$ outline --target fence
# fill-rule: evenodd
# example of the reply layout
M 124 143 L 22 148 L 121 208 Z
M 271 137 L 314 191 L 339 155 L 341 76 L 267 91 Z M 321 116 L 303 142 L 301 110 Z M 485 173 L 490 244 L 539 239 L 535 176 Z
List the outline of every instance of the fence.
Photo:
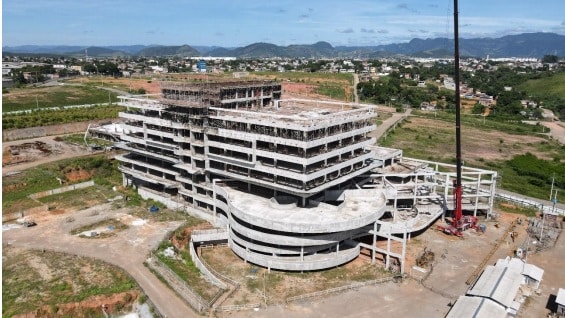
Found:
M 159 260 L 155 254 L 151 253 L 151 259 L 147 262 L 150 268 L 156 271 L 179 296 L 184 300 L 193 308 L 200 313 L 206 312 L 210 306 L 208 302 L 206 301 L 182 279 L 165 264 Z
M 215 285 L 222 289 L 228 289 L 228 288 L 227 284 L 226 284 L 215 276 L 203 263 L 198 256 L 194 247 L 193 241 L 189 242 L 190 250 L 190 255 L 194 264 L 200 271 L 203 274 Z
M 287 302 L 289 302 L 311 298 L 324 296 L 329 294 L 342 292 L 345 291 L 366 286 L 378 284 L 390 281 L 403 276 L 395 275 L 390 276 L 374 280 L 363 282 L 359 282 L 348 285 L 338 287 L 316 292 L 295 296 L 287 298 Z
M 259 303 L 254 303 L 256 304 L 235 305 L 222 306 L 214 307 L 214 311 L 217 312 L 237 311 L 247 310 L 257 308 L 258 308 L 262 305 Z
M 543 212 L 553 214 L 553 213 L 565 216 L 565 209 L 558 208 L 551 205 L 544 204 L 533 200 L 517 196 L 498 192 L 496 193 L 496 197 L 503 200 L 512 202 L 517 203 L 524 206 L 529 206 L 534 207 L 537 209 L 542 209 L 543 207 Z

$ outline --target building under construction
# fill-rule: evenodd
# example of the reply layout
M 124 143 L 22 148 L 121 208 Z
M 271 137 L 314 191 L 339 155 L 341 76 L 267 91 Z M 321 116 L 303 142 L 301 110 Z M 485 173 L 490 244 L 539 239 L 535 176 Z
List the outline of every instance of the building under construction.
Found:
M 226 238 L 232 250 L 244 260 L 269 268 L 297 271 L 331 268 L 346 263 L 357 257 L 363 248 L 369 250 L 373 260 L 382 259 L 388 268 L 395 264 L 403 271 L 406 242 L 410 232 L 422 230 L 452 207 L 453 166 L 404 158 L 402 151 L 374 146 L 376 140 L 368 135 L 375 128 L 376 106 L 369 105 L 293 99 L 281 101 L 281 85 L 275 82 L 248 81 L 198 84 L 164 82 L 159 100 L 142 97 L 120 97 L 120 103 L 128 109 L 121 114 L 123 132 L 117 145 L 128 153 L 117 157 L 125 185 L 136 187 L 142 196 L 160 201 L 170 208 L 182 210 L 208 220 L 219 228 L 213 238 Z M 491 215 L 496 181 L 496 172 L 465 168 L 464 209 L 469 213 Z M 379 239 L 387 241 L 386 248 L 376 246 Z

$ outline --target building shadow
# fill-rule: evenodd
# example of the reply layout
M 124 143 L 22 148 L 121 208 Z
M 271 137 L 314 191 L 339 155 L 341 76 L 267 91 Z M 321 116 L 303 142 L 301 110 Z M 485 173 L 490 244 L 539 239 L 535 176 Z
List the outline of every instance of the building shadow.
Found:
M 548 300 L 548 301 L 545 308 L 551 311 L 552 313 L 556 313 L 557 311 L 556 295 L 550 294 Z

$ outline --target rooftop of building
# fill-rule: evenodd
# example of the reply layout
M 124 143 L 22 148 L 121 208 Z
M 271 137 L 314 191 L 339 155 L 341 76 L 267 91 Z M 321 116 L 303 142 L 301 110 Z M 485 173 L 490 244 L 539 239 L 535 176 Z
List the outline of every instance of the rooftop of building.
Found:
M 383 216 L 386 202 L 384 193 L 376 189 L 361 189 L 343 190 L 337 205 L 311 201 L 307 207 L 300 207 L 295 199 L 286 196 L 273 198 L 267 198 L 226 186 L 221 187 L 227 192 L 231 205 L 238 209 L 244 216 L 251 223 L 275 230 L 289 232 L 318 233 L 333 232 L 366 225 Z M 237 216 L 242 218 L 241 214 Z
M 467 293 L 467 295 L 485 297 L 493 300 L 508 308 L 512 306 L 515 298 L 520 287 L 522 280 L 521 274 L 511 270 L 506 267 L 499 267 L 488 265 L 483 272 L 473 287 Z
M 446 317 L 448 318 L 461 317 L 492 318 L 498 317 L 503 318 L 507 317 L 507 313 L 505 308 L 491 300 L 487 298 L 480 297 L 460 296 Z
M 253 88 L 259 86 L 267 86 L 280 85 L 280 83 L 273 81 L 253 81 L 245 80 L 237 81 L 231 80 L 229 81 L 212 82 L 198 83 L 189 82 L 171 81 L 163 81 L 160 83 L 161 89 L 171 89 L 185 91 L 210 92 L 219 92 L 223 90 L 246 88 Z
M 329 125 L 333 122 L 339 124 L 344 121 L 350 121 L 362 119 L 369 117 L 376 116 L 374 105 L 324 101 L 296 99 L 276 100 L 275 106 L 232 109 L 227 109 L 216 107 L 210 107 L 218 116 L 238 118 L 245 117 L 264 121 L 266 120 L 274 123 L 274 120 L 280 121 L 301 122 L 311 125 L 315 125 L 315 123 L 324 122 Z

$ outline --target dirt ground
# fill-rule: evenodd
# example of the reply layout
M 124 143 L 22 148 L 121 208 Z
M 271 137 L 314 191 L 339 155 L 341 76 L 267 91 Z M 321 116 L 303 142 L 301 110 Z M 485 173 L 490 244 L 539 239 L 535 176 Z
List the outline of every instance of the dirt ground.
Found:
M 408 278 L 399 283 L 392 282 L 358 289 L 317 299 L 311 299 L 299 302 L 273 304 L 253 311 L 225 313 L 221 317 L 263 317 L 267 318 L 290 317 L 376 317 L 383 315 L 394 317 L 444 317 L 450 309 L 449 304 L 453 302 L 459 295 L 463 295 L 470 286 L 465 283 L 486 257 L 486 265 L 493 265 L 498 259 L 513 255 L 516 248 L 522 243 L 526 236 L 526 223 L 512 227 L 518 234 L 518 238 L 513 242 L 510 236 L 506 235 L 510 224 L 519 216 L 502 212 L 497 222 L 480 222 L 488 227 L 486 232 L 482 233 L 471 230 L 465 232 L 463 239 L 447 235 L 432 228 L 417 236 L 412 237 L 408 243 L 406 273 L 415 277 L 420 277 L 412 268 L 416 257 L 422 253 L 424 247 L 430 248 L 435 255 L 434 268 L 422 285 L 414 279 Z M 541 286 L 542 293 L 532 295 L 519 313 L 519 317 L 545 317 L 547 303 L 550 295 L 555 296 L 558 288 L 565 282 L 565 273 L 556 265 L 565 263 L 565 240 L 562 235 L 555 248 L 534 255 L 528 258 L 529 262 L 545 269 L 545 274 Z M 489 253 L 495 246 L 498 240 L 502 240 L 500 247 L 488 258 Z
M 43 137 L 25 140 L 5 142 L 2 143 L 2 175 L 27 169 L 45 163 L 92 154 L 84 145 L 78 145 L 72 144 L 62 141 L 58 141 L 56 136 Z
M 462 133 L 462 143 L 464 146 L 462 155 L 466 162 L 471 166 L 477 163 L 493 160 L 510 160 L 514 155 L 523 154 L 528 152 L 535 153 L 539 158 L 552 160 L 551 152 L 542 152 L 537 149 L 538 146 L 548 142 L 542 136 L 522 135 L 510 134 L 494 130 L 489 130 L 471 127 L 466 127 Z M 401 149 L 420 149 L 422 143 L 433 143 L 433 148 L 435 152 L 429 154 L 435 157 L 444 156 L 453 152 L 454 138 L 453 131 L 454 127 L 445 123 L 431 119 L 411 116 L 408 120 L 404 122 L 398 136 L 396 136 L 394 148 Z M 427 136 L 429 137 L 423 141 L 417 137 Z M 416 131 L 419 136 L 415 136 Z
M 385 313 L 398 317 L 443 317 L 449 310 L 448 304 L 467 290 L 466 281 L 499 240 L 503 240 L 501 246 L 485 263 L 492 264 L 498 259 L 511 255 L 525 237 L 525 224 L 515 227 L 514 231 L 518 232 L 518 238 L 514 243 L 506 234 L 510 223 L 516 219 L 518 215 L 501 213 L 497 222 L 479 221 L 487 226 L 486 233 L 467 231 L 462 239 L 446 235 L 431 228 L 421 234 L 410 237 L 407 250 L 406 274 L 410 274 L 416 258 L 427 246 L 435 255 L 434 269 L 422 285 L 411 279 L 406 279 L 399 283 L 389 283 L 366 287 L 319 299 L 310 299 L 300 302 L 286 303 L 285 298 L 296 295 L 370 279 L 366 274 L 372 270 L 374 275 L 382 264 L 370 265 L 368 257 L 363 256 L 344 266 L 333 270 L 314 273 L 310 276 L 298 274 L 287 275 L 273 271 L 263 277 L 265 270 L 251 264 L 246 264 L 227 248 L 217 248 L 205 249 L 203 254 L 208 263 L 220 271 L 214 255 L 220 255 L 227 275 L 239 281 L 243 287 L 221 305 L 239 305 L 253 303 L 264 303 L 263 290 L 267 291 L 267 308 L 263 307 L 256 311 L 233 312 L 217 314 L 221 317 L 368 317 Z M 69 212 L 45 213 L 36 217 L 38 227 L 13 229 L 3 232 L 3 243 L 23 248 L 44 246 L 67 252 L 97 257 L 119 265 L 131 273 L 148 293 L 150 298 L 157 302 L 180 301 L 142 265 L 148 251 L 156 246 L 167 232 L 180 223 L 141 222 L 125 210 L 113 208 L 109 205 L 102 205 L 86 210 L 72 212 L 75 220 L 68 223 Z M 546 270 L 540 295 L 534 294 L 524 308 L 523 317 L 533 317 L 546 311 L 548 296 L 556 294 L 557 289 L 565 280 L 565 274 L 556 265 L 565 262 L 565 241 L 562 236 L 556 248 L 531 256 L 528 260 Z M 106 217 L 118 218 L 130 227 L 112 237 L 101 239 L 81 239 L 69 234 L 71 229 L 81 225 L 94 223 Z M 338 284 L 330 280 L 337 277 Z M 165 306 L 176 306 L 170 303 Z
M 28 303 L 38 301 L 37 295 L 38 291 L 44 300 L 50 299 L 52 302 L 55 292 L 65 296 L 69 293 L 57 289 L 53 291 L 51 287 L 53 282 L 67 282 L 73 293 L 79 293 L 89 286 L 111 286 L 114 275 L 123 275 L 122 271 L 117 271 L 106 264 L 86 258 L 78 258 L 64 254 L 26 250 L 21 248 L 11 247 L 4 247 L 2 251 L 3 261 L 3 273 L 8 266 L 8 272 L 16 274 L 12 277 L 3 277 L 3 283 L 13 286 L 15 280 L 20 284 L 28 284 L 34 280 L 38 284 L 46 281 L 48 285 L 43 285 L 30 294 L 19 293 L 23 298 L 17 298 L 16 302 L 26 302 L 25 308 L 34 308 Z M 132 290 L 108 295 L 99 295 L 91 296 L 79 302 L 58 303 L 57 305 L 47 305 L 41 306 L 26 313 L 18 314 L 12 317 L 32 318 L 37 317 L 90 317 L 94 314 L 101 313 L 101 306 L 104 305 L 105 311 L 109 313 L 116 313 L 123 309 L 130 309 L 140 293 L 132 287 Z M 18 303 L 3 307 L 3 314 L 17 310 L 21 312 L 22 308 Z M 58 266 L 61 262 L 65 262 L 66 266 Z
M 77 211 L 71 210 L 58 211 L 54 213 L 51 211 L 34 215 L 37 226 L 29 228 L 19 227 L 9 227 L 4 223 L 2 235 L 2 245 L 26 249 L 47 249 L 57 252 L 62 252 L 91 257 L 119 266 L 129 273 L 137 282 L 148 297 L 158 308 L 160 312 L 168 317 L 196 317 L 195 312 L 143 265 L 150 251 L 155 249 L 164 238 L 165 234 L 180 226 L 181 221 L 170 221 L 166 222 L 150 221 L 145 222 L 138 216 L 134 216 L 130 208 L 116 208 L 112 203 L 108 203 Z M 72 229 L 99 222 L 108 218 L 120 219 L 128 228 L 117 233 L 113 236 L 93 239 L 83 238 L 69 234 Z

